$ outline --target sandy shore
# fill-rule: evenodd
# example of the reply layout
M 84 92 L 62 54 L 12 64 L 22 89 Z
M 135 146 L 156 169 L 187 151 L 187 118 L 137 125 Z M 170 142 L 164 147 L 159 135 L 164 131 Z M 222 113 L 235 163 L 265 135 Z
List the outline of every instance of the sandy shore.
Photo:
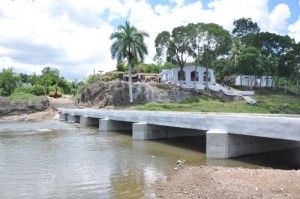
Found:
M 300 170 L 286 170 L 264 169 L 226 168 L 228 167 L 214 167 L 206 166 L 204 167 L 185 167 L 177 171 L 175 175 L 171 177 L 171 180 L 166 183 L 159 182 L 155 186 L 155 191 L 158 198 L 171 198 L 175 199 L 188 198 L 227 198 L 225 199 L 234 198 L 261 198 L 270 199 L 272 198 L 281 199 L 285 198 L 300 199 Z

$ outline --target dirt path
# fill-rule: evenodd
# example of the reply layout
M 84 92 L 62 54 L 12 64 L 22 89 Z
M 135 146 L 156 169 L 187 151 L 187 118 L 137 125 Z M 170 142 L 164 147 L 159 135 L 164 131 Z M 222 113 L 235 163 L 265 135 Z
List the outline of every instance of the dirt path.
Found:
M 225 199 L 238 198 L 244 199 L 249 198 L 282 199 L 286 198 L 293 199 L 300 199 L 300 171 L 290 170 L 260 169 L 231 168 L 221 167 L 207 167 L 187 167 L 180 170 L 166 183 L 159 183 L 155 185 L 156 194 L 158 198 L 170 198 L 174 199 L 189 198 L 227 198 Z

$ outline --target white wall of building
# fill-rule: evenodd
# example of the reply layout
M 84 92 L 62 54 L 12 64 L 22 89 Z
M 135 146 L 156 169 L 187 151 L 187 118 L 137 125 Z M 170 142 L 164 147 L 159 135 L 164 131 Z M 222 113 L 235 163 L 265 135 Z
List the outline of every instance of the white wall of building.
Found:
M 252 86 L 256 86 L 255 85 L 259 87 L 261 84 L 261 87 L 272 87 L 272 82 L 274 85 L 273 78 L 270 76 L 266 76 L 258 77 L 247 75 L 239 75 L 241 76 L 237 76 L 235 80 L 235 85 L 251 86 L 252 83 Z
M 185 81 L 183 81 L 183 83 L 188 84 L 194 83 L 201 84 L 205 84 L 205 80 L 204 78 L 206 70 L 206 68 L 198 65 L 197 70 L 195 66 L 187 66 L 183 68 L 183 70 L 185 73 Z M 170 69 L 163 69 L 161 73 L 160 74 L 162 83 L 163 82 L 171 82 L 176 84 L 180 83 L 179 79 L 179 75 L 180 67 L 176 67 L 178 68 Z M 210 79 L 209 83 L 212 84 L 213 84 L 216 82 L 214 74 L 214 72 L 212 69 L 208 69 L 208 71 L 210 75 Z M 193 76 L 192 73 L 196 74 L 195 71 L 197 71 L 198 75 L 198 81 L 194 81 L 196 80 L 196 78 L 192 79 Z

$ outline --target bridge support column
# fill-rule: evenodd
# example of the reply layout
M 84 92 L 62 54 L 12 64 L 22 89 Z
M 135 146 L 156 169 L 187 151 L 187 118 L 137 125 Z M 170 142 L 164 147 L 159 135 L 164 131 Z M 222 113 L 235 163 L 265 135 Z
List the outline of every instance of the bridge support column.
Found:
M 239 135 L 227 133 L 226 132 L 208 131 L 206 134 L 206 154 L 207 158 L 227 158 L 240 156 L 245 155 L 260 153 L 279 150 L 287 149 L 291 148 L 300 147 L 300 142 L 294 141 L 285 140 L 268 138 L 251 136 Z
M 166 138 L 187 137 L 189 137 L 203 135 L 204 133 L 203 131 L 192 129 L 179 128 L 163 126 L 154 125 L 143 123 L 134 123 L 132 126 L 132 138 L 135 140 L 140 140 L 155 139 Z
M 64 113 L 60 113 L 59 116 L 60 121 L 67 121 L 68 119 L 68 114 Z
M 71 123 L 79 123 L 80 121 L 80 116 L 75 115 L 71 114 L 73 115 L 68 115 L 68 122 Z
M 86 116 L 81 116 L 80 119 L 80 125 L 85 126 L 98 126 L 99 124 L 99 118 L 94 118 Z
M 99 122 L 99 130 L 102 131 L 114 131 L 131 130 L 132 128 L 132 123 L 128 122 L 118 121 L 106 119 L 100 119 Z

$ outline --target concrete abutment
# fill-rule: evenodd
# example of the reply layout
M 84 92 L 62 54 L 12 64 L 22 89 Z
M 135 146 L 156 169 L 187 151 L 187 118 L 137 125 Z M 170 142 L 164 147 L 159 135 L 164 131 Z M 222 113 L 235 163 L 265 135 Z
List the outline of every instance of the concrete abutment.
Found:
M 82 116 L 81 115 L 80 120 L 79 122 L 81 126 L 99 126 L 99 118 L 95 118 L 86 116 Z
M 211 131 L 206 132 L 206 157 L 209 158 L 219 158 L 219 159 L 235 157 L 240 156 L 260 153 L 280 150 L 293 148 L 300 147 L 300 142 L 287 140 L 269 138 L 232 134 L 225 132 Z

